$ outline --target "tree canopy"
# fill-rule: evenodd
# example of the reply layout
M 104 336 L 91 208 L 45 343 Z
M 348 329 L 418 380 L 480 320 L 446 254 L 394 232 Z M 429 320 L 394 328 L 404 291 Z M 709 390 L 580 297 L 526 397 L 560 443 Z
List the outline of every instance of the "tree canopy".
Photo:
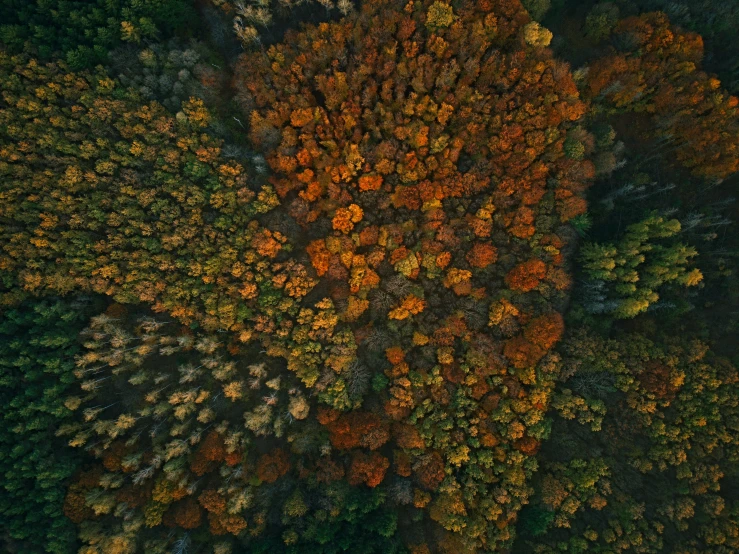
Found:
M 734 46 L 718 44 L 738 15 L 716 2 L 521 0 L 92 0 L 6 1 L 0 8 L 0 478 L 0 549 L 11 553 L 152 554 L 314 553 L 409 554 L 557 553 L 728 554 L 739 550 L 737 350 L 738 306 L 736 205 L 730 190 L 739 169 L 739 123 Z

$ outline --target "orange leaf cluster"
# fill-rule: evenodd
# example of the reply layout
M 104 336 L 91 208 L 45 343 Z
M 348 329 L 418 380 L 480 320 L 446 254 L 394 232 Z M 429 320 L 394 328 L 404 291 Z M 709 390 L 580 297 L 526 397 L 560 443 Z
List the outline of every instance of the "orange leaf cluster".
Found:
M 277 448 L 270 452 L 261 456 L 257 461 L 256 472 L 259 479 L 264 482 L 272 483 L 287 473 L 290 469 L 290 463 L 288 455 L 283 449 Z
M 345 234 L 350 232 L 354 227 L 363 217 L 363 211 L 357 204 L 351 204 L 346 208 L 338 208 L 332 221 L 333 228 Z
M 395 423 L 392 428 L 394 440 L 399 447 L 407 449 L 421 449 L 425 448 L 425 442 L 417 429 L 413 425 L 405 423 Z
M 507 284 L 511 289 L 524 292 L 529 292 L 538 286 L 541 280 L 545 278 L 547 271 L 546 263 L 538 259 L 532 259 L 519 264 L 515 267 L 506 275 L 505 280 Z
M 496 262 L 497 260 L 497 250 L 491 243 L 482 243 L 476 242 L 467 254 L 466 257 L 467 262 L 473 267 L 483 269 Z
M 223 461 L 226 455 L 225 445 L 222 437 L 215 431 L 211 431 L 202 442 L 199 446 L 196 452 L 190 467 L 195 474 L 200 476 L 213 469 L 215 462 Z
M 676 139 L 676 157 L 696 175 L 709 179 L 723 179 L 739 170 L 739 146 L 736 137 L 739 132 L 739 100 L 721 89 L 721 81 L 699 70 L 703 52 L 703 43 L 700 36 L 671 25 L 667 15 L 661 12 L 653 12 L 627 18 L 619 22 L 615 30 L 616 34 L 630 37 L 626 51 L 613 52 L 595 61 L 591 66 L 587 76 L 588 94 L 595 99 L 603 98 L 617 110 L 636 110 L 651 113 L 662 133 Z
M 374 450 L 380 447 L 388 441 L 390 437 L 388 426 L 375 414 L 371 412 L 353 411 L 340 417 L 327 425 L 332 445 L 339 450 L 346 450 L 359 447 L 363 447 Z
M 390 311 L 388 315 L 389 319 L 403 320 L 412 315 L 416 315 L 422 312 L 425 307 L 425 301 L 412 294 L 405 297 L 399 306 Z
M 525 330 L 524 335 L 527 340 L 532 343 L 545 350 L 549 350 L 553 346 L 560 340 L 564 331 L 564 321 L 560 313 L 555 312 L 540 316 L 530 321 Z
M 359 178 L 358 184 L 361 191 L 373 191 L 378 190 L 382 187 L 383 179 L 381 175 L 365 175 Z
M 372 452 L 367 454 L 362 452 L 356 452 L 352 458 L 347 478 L 349 483 L 353 485 L 365 484 L 371 488 L 375 487 L 382 482 L 389 467 L 390 463 L 387 458 L 376 452 Z
M 413 468 L 416 476 L 421 486 L 430 491 L 436 490 L 441 483 L 445 476 L 443 459 L 438 452 L 434 451 L 423 456 L 419 462 Z

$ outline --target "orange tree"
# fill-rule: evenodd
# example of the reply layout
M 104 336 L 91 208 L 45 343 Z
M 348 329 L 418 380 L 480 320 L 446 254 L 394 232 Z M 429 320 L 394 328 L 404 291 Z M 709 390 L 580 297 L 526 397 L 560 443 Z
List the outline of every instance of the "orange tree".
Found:
M 532 457 L 548 430 L 544 417 L 558 361 L 549 351 L 561 335 L 562 322 L 554 306 L 565 298 L 568 281 L 564 270 L 567 220 L 586 210 L 582 195 L 595 171 L 586 151 L 568 152 L 564 143 L 585 111 L 567 65 L 556 60 L 546 46 L 552 34 L 531 21 L 518 0 L 366 2 L 361 11 L 341 21 L 309 27 L 264 52 L 243 55 L 236 68 L 237 99 L 250 118 L 250 138 L 264 150 L 274 175 L 271 181 L 285 208 L 306 231 L 308 255 L 331 295 L 322 314 L 306 313 L 304 332 L 292 333 L 285 354 L 302 381 L 337 412 L 358 408 L 371 385 L 386 419 L 412 426 L 420 439 L 409 443 L 407 426 L 382 449 L 393 457 L 386 475 L 411 476 L 415 508 L 424 508 L 440 535 L 439 549 L 495 549 L 511 540 L 510 525 L 530 491 L 525 481 L 536 466 Z M 322 419 L 334 435 L 351 420 L 324 412 Z M 321 357 L 313 345 L 330 331 L 334 354 Z M 365 440 L 362 430 L 347 432 L 343 447 Z M 366 482 L 374 486 L 384 477 L 378 470 Z M 368 455 L 354 455 L 355 470 Z
M 644 111 L 652 116 L 657 136 L 672 140 L 677 160 L 698 176 L 709 179 L 724 179 L 739 169 L 739 99 L 723 89 L 719 80 L 699 69 L 703 54 L 703 42 L 701 36 L 672 26 L 666 14 L 659 12 L 652 12 L 620 20 L 614 31 L 619 48 L 612 50 L 591 64 L 588 70 L 585 85 L 586 95 L 609 110 L 618 113 L 626 111 Z

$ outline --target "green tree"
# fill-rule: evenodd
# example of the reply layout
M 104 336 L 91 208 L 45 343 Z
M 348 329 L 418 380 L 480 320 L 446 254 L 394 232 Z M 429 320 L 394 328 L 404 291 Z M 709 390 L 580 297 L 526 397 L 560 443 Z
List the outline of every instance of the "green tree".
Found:
M 287 527 L 279 536 L 256 538 L 245 542 L 246 551 L 256 554 L 266 554 L 270 552 L 283 552 L 287 554 L 339 554 L 344 552 L 354 554 L 403 554 L 408 553 L 397 533 L 397 512 L 387 501 L 386 494 L 381 487 L 371 489 L 351 487 L 344 482 L 336 482 L 313 492 L 313 496 L 320 495 L 322 505 L 331 507 L 330 511 L 323 509 L 308 511 L 301 510 L 283 521 Z M 288 499 L 285 509 L 293 511 L 298 503 L 299 494 L 295 493 Z M 304 515 L 299 519 L 295 519 L 295 515 Z
M 645 311 L 659 299 L 658 289 L 672 283 L 686 287 L 697 285 L 703 279 L 700 270 L 688 268 L 690 260 L 698 254 L 694 247 L 674 242 L 665 244 L 664 239 L 670 239 L 680 232 L 681 226 L 678 220 L 667 220 L 655 214 L 640 222 L 630 225 L 619 242 L 615 244 L 589 243 L 582 248 L 580 258 L 585 273 L 591 281 L 588 285 L 591 298 L 585 305 L 586 310 L 595 313 L 610 313 L 617 318 L 631 318 Z
M 726 359 L 715 355 L 705 343 L 680 337 L 668 337 L 661 333 L 641 334 L 616 331 L 610 339 L 582 329 L 571 332 L 561 345 L 566 385 L 588 396 L 598 394 L 608 409 L 601 426 L 587 430 L 566 413 L 554 423 L 552 437 L 542 450 L 534 500 L 519 528 L 520 538 L 512 552 L 551 554 L 558 552 L 581 552 L 584 543 L 593 552 L 733 552 L 739 547 L 736 505 L 734 501 L 735 465 L 739 455 L 735 438 L 739 423 L 738 370 Z M 594 386 L 584 386 L 597 375 L 609 376 L 613 386 L 598 392 Z M 560 529 L 549 528 L 547 510 L 553 512 L 552 524 Z
M 551 0 L 522 0 L 523 5 L 529 13 L 529 14 L 533 20 L 541 22 L 551 7 Z
M 609 37 L 619 19 L 619 11 L 618 6 L 611 2 L 605 2 L 597 4 L 591 9 L 586 18 L 585 25 L 585 35 L 590 39 L 597 42 Z
M 6 0 L 0 4 L 0 42 L 12 53 L 31 52 L 43 59 L 48 59 L 60 52 L 71 67 L 78 70 L 107 61 L 108 52 L 121 42 L 137 43 L 170 35 L 194 17 L 193 4 L 187 0 L 167 0 L 152 2 L 133 0 L 47 0 L 30 2 L 23 0 Z
M 54 431 L 74 415 L 65 405 L 70 385 L 76 381 L 74 358 L 81 348 L 78 338 L 94 303 L 88 300 L 71 301 L 50 298 L 44 300 L 27 302 L 5 312 L 0 318 L 0 451 L 0 526 L 4 536 L 16 543 L 18 552 L 71 552 L 76 541 L 74 526 L 62 513 L 67 479 L 76 471 L 81 453 L 66 447 L 64 440 L 55 438 Z

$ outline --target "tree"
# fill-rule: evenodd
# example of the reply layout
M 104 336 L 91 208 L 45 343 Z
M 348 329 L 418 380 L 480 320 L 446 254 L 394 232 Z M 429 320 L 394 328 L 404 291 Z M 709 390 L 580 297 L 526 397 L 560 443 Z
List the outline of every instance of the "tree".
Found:
M 548 12 L 551 6 L 551 0 L 523 0 L 522 3 L 523 5 L 529 13 L 532 19 L 540 22 Z
M 327 426 L 330 432 L 330 441 L 336 449 L 348 450 L 362 446 L 374 450 L 378 448 L 388 441 L 390 434 L 387 426 L 376 414 L 356 410 L 340 416 Z
M 19 542 L 27 552 L 66 551 L 73 549 L 76 542 L 75 531 L 63 512 L 66 485 L 80 463 L 80 456 L 54 437 L 54 430 L 72 420 L 75 401 L 66 400 L 74 380 L 74 358 L 82 348 L 76 338 L 97 301 L 83 298 L 66 300 L 50 298 L 43 300 L 28 301 L 15 308 L 4 311 L 0 320 L 0 399 L 2 403 L 2 431 L 0 435 L 0 471 L 3 476 L 0 513 L 7 539 Z
M 712 352 L 707 345 L 691 337 L 628 332 L 616 328 L 607 339 L 583 327 L 566 336 L 560 347 L 565 366 L 566 386 L 553 404 L 566 420 L 581 419 L 580 424 L 592 421 L 592 415 L 602 421 L 585 432 L 578 423 L 554 422 L 551 449 L 545 448 L 540 455 L 541 468 L 531 509 L 536 520 L 524 513 L 523 535 L 513 551 L 555 552 L 563 549 L 577 551 L 585 545 L 595 549 L 619 548 L 621 552 L 637 548 L 651 552 L 689 549 L 708 552 L 717 548 L 736 549 L 736 514 L 725 506 L 730 493 L 722 479 L 738 454 L 730 430 L 735 426 L 737 371 L 733 364 Z M 610 380 L 612 387 L 581 386 L 599 377 Z M 568 387 L 581 391 L 586 397 L 577 397 Z
M 710 180 L 722 180 L 739 170 L 739 149 L 736 138 L 739 134 L 739 99 L 723 90 L 718 79 L 700 70 L 700 62 L 703 56 L 703 42 L 701 36 L 672 26 L 667 15 L 661 12 L 652 12 L 619 20 L 614 30 L 614 41 L 621 46 L 621 52 L 615 49 L 591 64 L 587 77 L 587 93 L 590 98 L 603 104 L 616 113 L 627 111 L 645 111 L 651 114 L 657 137 L 673 142 L 677 160 L 698 176 Z M 613 7 L 603 3 L 602 11 L 591 12 L 593 32 L 598 37 L 605 35 L 615 15 Z
M 13 54 L 32 51 L 45 60 L 60 52 L 73 69 L 89 68 L 106 61 L 109 51 L 122 42 L 138 43 L 171 34 L 193 18 L 194 10 L 185 2 L 174 0 L 151 4 L 126 0 L 114 3 L 101 1 L 88 2 L 55 0 L 30 4 L 22 1 L 12 0 L 0 6 L 0 35 L 3 45 Z
M 619 10 L 618 6 L 611 2 L 603 2 L 595 5 L 590 11 L 586 17 L 585 24 L 585 33 L 587 37 L 595 42 L 600 41 L 610 36 L 619 20 Z
M 347 477 L 348 482 L 353 485 L 357 485 L 363 483 L 369 487 L 374 488 L 382 482 L 385 476 L 386 471 L 390 464 L 388 459 L 376 452 L 372 452 L 368 454 L 357 452 L 352 457 Z
M 582 247 L 581 256 L 583 267 L 590 280 L 592 289 L 602 293 L 584 307 L 592 313 L 611 313 L 618 318 L 631 318 L 645 311 L 659 299 L 658 289 L 672 283 L 686 287 L 696 286 L 702 281 L 702 275 L 699 269 L 688 270 L 689 260 L 697 255 L 695 248 L 679 243 L 668 245 L 658 239 L 672 239 L 681 229 L 679 220 L 670 220 L 654 215 L 642 221 L 628 226 L 623 237 L 616 245 L 591 243 Z
M 527 43 L 533 46 L 542 47 L 549 46 L 553 35 L 548 29 L 544 28 L 536 22 L 531 22 L 524 27 L 524 36 Z
M 511 289 L 525 292 L 529 292 L 538 286 L 540 282 L 546 275 L 546 264 L 540 260 L 536 259 L 532 259 L 519 264 L 510 271 L 506 276 L 506 282 Z
M 290 467 L 289 459 L 285 451 L 279 448 L 260 457 L 257 463 L 257 475 L 259 479 L 265 482 L 270 483 L 274 482 L 289 471 Z
M 123 303 L 146 302 L 158 312 L 166 311 L 187 325 L 197 322 L 210 330 L 225 329 L 244 331 L 246 319 L 259 320 L 285 310 L 297 313 L 294 301 L 302 297 L 315 283 L 297 262 L 277 263 L 274 258 L 288 240 L 281 233 L 264 228 L 253 218 L 276 207 L 277 199 L 269 186 L 250 189 L 243 166 L 222 156 L 221 143 L 202 132 L 212 119 L 202 100 L 193 98 L 181 105 L 181 113 L 173 118 L 159 103 L 144 103 L 133 91 L 120 88 L 104 74 L 71 73 L 63 63 L 43 65 L 31 59 L 0 54 L 0 77 L 5 95 L 0 102 L 2 113 L 2 191 L 9 198 L 0 209 L 3 248 L 0 257 L 6 275 L 0 293 L 4 305 L 12 304 L 31 294 L 65 294 L 74 289 L 108 295 Z M 8 109 L 19 102 L 25 109 Z

